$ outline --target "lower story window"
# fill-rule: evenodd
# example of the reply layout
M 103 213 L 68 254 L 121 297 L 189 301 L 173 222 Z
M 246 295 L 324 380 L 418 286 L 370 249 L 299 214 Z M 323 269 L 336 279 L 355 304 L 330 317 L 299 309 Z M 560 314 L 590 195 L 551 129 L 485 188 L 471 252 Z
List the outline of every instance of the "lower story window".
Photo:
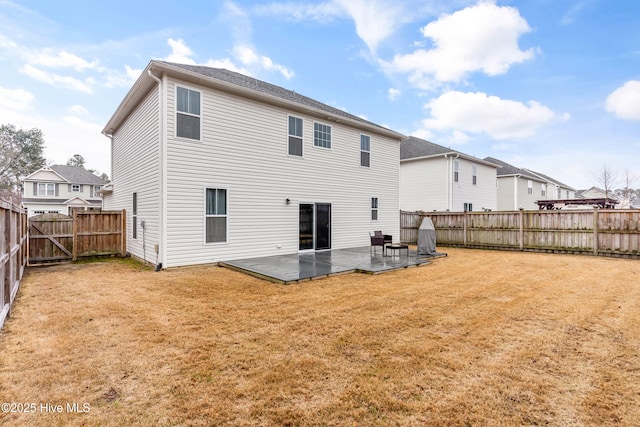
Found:
M 376 197 L 372 197 L 371 200 L 371 220 L 378 220 L 378 198 Z
M 205 243 L 223 242 L 227 241 L 227 189 L 207 188 L 205 199 L 206 208 L 205 215 Z

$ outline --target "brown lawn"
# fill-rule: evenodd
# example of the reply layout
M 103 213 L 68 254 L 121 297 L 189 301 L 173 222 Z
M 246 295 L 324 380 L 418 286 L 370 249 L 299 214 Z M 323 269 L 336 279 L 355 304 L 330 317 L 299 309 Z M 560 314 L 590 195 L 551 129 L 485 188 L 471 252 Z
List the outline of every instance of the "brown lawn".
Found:
M 0 334 L 0 401 L 17 403 L 9 409 L 36 410 L 32 413 L 0 413 L 0 424 L 13 425 L 416 425 L 589 425 L 640 425 L 640 261 L 578 256 L 446 249 L 450 256 L 426 266 L 376 276 L 352 274 L 284 287 L 217 267 L 184 268 L 157 273 L 132 262 L 119 260 L 30 270 L 24 280 L 12 316 Z M 76 403 L 84 413 L 70 412 L 67 403 Z M 51 413 L 60 404 L 64 413 Z

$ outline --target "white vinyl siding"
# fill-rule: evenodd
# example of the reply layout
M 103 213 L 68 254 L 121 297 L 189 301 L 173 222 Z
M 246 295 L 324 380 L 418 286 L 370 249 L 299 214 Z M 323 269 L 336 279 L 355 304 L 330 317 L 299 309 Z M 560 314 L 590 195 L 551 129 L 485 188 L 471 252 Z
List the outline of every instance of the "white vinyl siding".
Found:
M 475 210 L 497 210 L 496 169 L 497 168 L 462 158 L 453 161 L 451 157 L 435 156 L 431 158 L 412 160 L 404 160 L 401 164 L 400 193 L 400 206 L 401 210 L 415 211 L 419 210 L 428 211 L 455 211 L 460 212 L 464 210 L 465 203 L 472 204 Z M 475 186 L 470 178 L 453 182 L 452 171 L 458 163 L 458 169 L 471 171 L 475 168 L 477 178 Z
M 104 209 L 127 209 L 127 230 L 132 230 L 133 216 L 131 211 L 132 203 L 132 193 L 137 192 L 137 211 L 138 223 L 145 220 L 144 240 L 139 229 L 137 240 L 132 239 L 131 232 L 127 231 L 127 251 L 141 259 L 145 257 L 150 262 L 156 262 L 154 245 L 159 243 L 160 223 L 160 183 L 159 106 L 158 87 L 155 86 L 137 108 L 124 122 L 114 134 L 112 140 L 112 171 L 113 193 L 104 197 Z M 159 259 L 161 259 L 164 248 L 160 247 Z
M 424 210 L 425 211 L 446 211 L 449 207 L 449 189 L 451 172 L 449 160 L 443 157 L 435 157 L 430 159 L 403 161 L 400 166 L 400 209 L 410 211 Z
M 338 123 L 331 125 L 331 150 L 309 149 L 304 151 L 304 162 L 295 156 L 283 155 L 283 143 L 289 135 L 286 124 L 290 115 L 303 119 L 303 135 L 313 135 L 316 117 L 304 112 L 292 111 L 222 91 L 200 88 L 202 95 L 202 144 L 191 144 L 187 141 L 170 137 L 167 142 L 167 267 L 206 263 L 260 256 L 295 253 L 299 250 L 299 204 L 304 203 L 331 203 L 331 247 L 337 249 L 369 245 L 370 221 L 362 220 L 371 216 L 371 193 L 385 202 L 379 207 L 377 228 L 399 240 L 398 178 L 399 174 L 399 141 L 370 132 L 372 146 L 376 146 L 376 162 L 369 168 L 362 168 L 356 160 L 360 154 L 360 130 Z M 227 241 L 208 245 L 203 236 L 206 225 L 204 188 L 227 189 Z M 175 116 L 173 94 L 174 81 L 170 79 L 167 92 L 167 125 L 170 129 Z

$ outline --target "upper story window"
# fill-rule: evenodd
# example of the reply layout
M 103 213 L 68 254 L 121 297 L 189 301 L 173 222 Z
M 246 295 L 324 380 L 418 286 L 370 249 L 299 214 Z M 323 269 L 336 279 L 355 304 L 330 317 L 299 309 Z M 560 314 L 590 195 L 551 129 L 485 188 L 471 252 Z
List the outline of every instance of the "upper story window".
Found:
M 40 196 L 55 196 L 55 190 L 56 184 L 52 183 L 38 183 L 37 190 L 37 195 Z
M 533 194 L 533 184 L 531 180 L 528 180 L 527 183 L 527 193 L 529 194 Z
M 546 196 L 546 185 L 545 183 L 541 183 L 541 196 Z
M 569 194 L 569 190 L 566 190 L 566 199 L 569 199 L 570 198 Z
M 454 182 L 459 182 L 459 162 L 458 160 L 454 160 L 454 176 L 453 178 Z
M 314 123 L 314 146 L 326 148 L 331 148 L 331 126 L 318 123 Z
M 303 157 L 303 120 L 304 119 L 292 116 L 289 116 L 288 121 L 288 154 Z
M 80 184 L 72 184 L 71 187 L 71 191 L 74 192 L 79 192 L 81 191 L 81 187 Z
M 201 116 L 201 94 L 197 91 L 178 86 L 176 89 L 176 136 L 189 139 L 200 140 Z
M 561 188 L 557 188 L 557 198 L 560 199 L 561 199 L 562 195 L 561 190 L 562 192 Z
M 472 165 L 472 184 L 475 185 L 477 184 L 477 167 L 476 165 Z
M 366 167 L 370 167 L 370 136 L 362 134 L 360 136 L 360 165 Z

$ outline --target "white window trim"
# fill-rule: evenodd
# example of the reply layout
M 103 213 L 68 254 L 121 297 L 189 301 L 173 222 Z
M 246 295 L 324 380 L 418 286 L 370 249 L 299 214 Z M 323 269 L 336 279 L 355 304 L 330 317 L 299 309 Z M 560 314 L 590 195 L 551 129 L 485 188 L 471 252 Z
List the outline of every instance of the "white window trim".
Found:
M 472 185 L 477 185 L 477 167 L 476 165 L 472 165 Z
M 327 150 L 332 150 L 333 148 L 333 132 L 332 125 L 317 121 L 314 121 L 313 124 L 313 147 L 318 149 Z M 330 147 L 325 147 L 318 145 L 316 145 L 315 134 L 315 125 L 317 124 L 327 126 L 331 130 L 331 134 Z
M 360 147 L 359 154 L 360 152 L 359 161 L 360 167 L 370 169 L 371 167 L 371 136 L 367 134 L 362 134 L 361 132 L 360 137 Z M 362 165 L 362 153 L 364 152 L 369 153 L 369 164 L 368 166 Z M 362 147 L 362 138 L 363 136 L 368 137 L 369 141 L 369 150 L 363 150 Z
M 174 85 L 174 132 L 174 138 L 185 141 L 199 142 L 203 142 L 203 100 L 204 94 L 203 90 L 197 88 L 192 86 L 176 82 Z M 178 98 L 177 91 L 179 87 L 182 88 L 198 92 L 200 93 L 200 114 L 196 115 L 184 112 L 179 112 L 177 105 Z M 187 115 L 193 117 L 199 117 L 199 133 L 200 137 L 199 139 L 195 139 L 177 136 L 177 132 L 178 126 L 177 124 L 178 120 L 178 114 L 182 114 Z
M 37 192 L 37 196 L 51 197 L 55 197 L 55 183 L 38 182 Z M 49 194 L 48 191 L 49 186 L 52 186 L 53 190 L 52 194 Z M 40 185 L 44 186 L 44 193 L 41 193 Z
M 453 163 L 453 182 L 459 182 L 459 162 L 458 160 L 454 160 Z
M 528 180 L 527 183 L 527 194 L 533 194 L 533 182 L 532 180 Z
M 378 222 L 380 218 L 379 219 L 380 212 L 379 207 L 380 201 L 379 197 L 373 197 L 373 195 L 370 199 L 370 221 L 373 222 Z M 376 219 L 373 219 L 373 214 L 374 210 L 376 213 Z M 373 202 L 375 198 L 375 207 L 373 206 Z
M 203 190 L 203 198 L 202 196 L 203 204 L 203 245 L 207 246 L 211 246 L 216 245 L 216 246 L 225 245 L 229 244 L 229 209 L 230 211 L 229 201 L 230 197 L 229 196 L 230 192 L 228 187 L 222 186 L 215 186 L 205 186 Z M 207 215 L 206 211 L 207 209 L 207 189 L 226 190 L 226 214 L 222 215 Z M 207 236 L 206 237 L 207 228 L 206 219 L 209 217 L 226 217 L 225 237 L 225 241 L 213 242 L 206 242 Z
M 288 157 L 297 158 L 304 158 L 305 151 L 304 142 L 305 138 L 304 137 L 304 124 L 305 118 L 297 116 L 291 114 L 287 114 L 286 127 L 286 132 L 287 136 L 286 143 L 286 153 Z M 302 156 L 294 155 L 289 153 L 289 137 L 293 136 L 297 138 L 299 137 L 289 134 L 289 118 L 292 117 L 302 120 L 302 136 L 300 137 L 302 141 Z

